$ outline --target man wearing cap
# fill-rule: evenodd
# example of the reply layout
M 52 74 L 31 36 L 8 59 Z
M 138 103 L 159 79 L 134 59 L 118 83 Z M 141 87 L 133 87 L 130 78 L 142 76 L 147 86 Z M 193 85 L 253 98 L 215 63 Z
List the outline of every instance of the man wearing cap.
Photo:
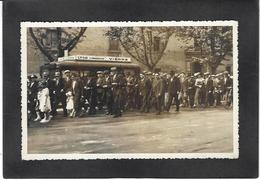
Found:
M 140 93 L 139 84 L 140 79 L 140 75 L 137 71 L 134 73 L 133 80 L 134 78 L 133 82 L 134 86 L 133 89 L 134 87 L 134 92 L 133 94 L 134 98 L 133 102 L 135 110 L 136 109 L 140 109 L 141 105 L 140 95 L 139 91 Z
M 157 112 L 156 115 L 160 115 L 161 113 L 163 104 L 162 104 L 163 88 L 163 82 L 158 73 L 155 74 L 155 80 L 154 78 L 152 86 L 153 94 L 155 97 L 155 104 Z
M 227 98 L 229 87 L 230 89 L 233 85 L 233 83 L 232 79 L 231 79 L 229 74 L 228 71 L 226 71 L 222 74 L 224 74 L 223 82 L 224 80 L 223 85 L 223 93 L 225 100 Z
M 104 98 L 106 106 L 107 106 L 107 110 L 106 115 L 112 115 L 113 98 L 113 93 L 111 88 L 112 84 L 112 75 L 110 75 L 109 70 L 105 70 L 104 72 L 105 76 L 105 82 L 103 86 L 105 93 L 105 98 Z
M 82 82 L 76 73 L 73 73 L 71 77 L 72 82 L 71 83 L 70 91 L 72 92 L 74 108 L 75 112 L 75 116 L 78 117 L 80 115 L 81 111 L 81 98 L 83 94 L 83 86 Z
M 166 99 L 165 101 L 166 92 L 169 90 L 166 90 L 167 84 L 167 80 L 166 75 L 168 74 L 165 73 L 161 73 L 161 76 L 160 76 L 162 80 L 163 86 L 162 101 L 162 110 L 166 110 L 165 103 Z
M 104 93 L 105 95 L 104 89 L 103 87 L 105 83 L 105 79 L 104 74 L 102 71 L 97 71 L 97 76 L 98 76 L 96 84 L 97 88 L 97 105 L 99 110 L 102 110 L 104 105 Z
M 90 72 L 88 76 L 87 82 L 86 85 L 86 92 L 89 104 L 89 109 L 88 114 L 91 115 L 96 114 L 97 98 L 97 79 L 95 73 L 96 72 Z
M 118 69 L 116 67 L 112 67 L 111 69 L 112 77 L 112 83 L 113 101 L 113 110 L 114 118 L 119 117 L 122 115 L 122 97 L 123 95 L 122 88 L 124 85 L 124 81 L 122 73 L 119 73 Z
M 127 93 L 127 97 L 126 108 L 132 110 L 133 110 L 134 106 L 134 80 L 135 80 L 133 75 L 129 72 L 126 75 L 127 84 L 126 89 Z
M 139 88 L 139 90 L 142 101 L 141 106 L 141 112 L 147 112 L 145 113 L 149 112 L 150 108 L 150 103 L 152 87 L 152 83 L 150 77 L 149 79 L 150 73 L 145 73 L 147 74 L 143 74 L 142 73 L 141 78 L 139 85 L 140 90 Z
M 53 80 L 54 82 L 53 92 L 54 96 L 53 101 L 54 99 L 53 113 L 54 117 L 57 113 L 57 107 L 60 102 L 61 102 L 63 110 L 63 114 L 65 118 L 67 116 L 66 101 L 66 97 L 64 87 L 64 81 L 61 76 L 61 74 L 58 70 L 56 73 L 55 71 L 55 76 Z
M 184 72 L 181 72 L 179 76 L 180 84 L 181 82 L 181 87 L 180 94 L 181 102 L 180 106 L 183 107 L 184 107 L 188 106 L 187 97 L 187 78 Z
M 204 85 L 204 80 L 200 72 L 199 72 L 195 74 L 196 79 L 195 82 L 195 87 L 196 89 L 195 94 L 195 98 L 194 107 L 199 107 L 202 103 L 202 89 Z
M 195 88 L 195 80 L 193 75 L 189 77 L 187 83 L 188 88 L 187 90 L 188 100 L 189 104 L 188 102 L 190 108 L 193 108 L 194 104 Z
M 181 85 L 179 77 L 178 79 L 178 74 L 173 72 L 172 70 L 170 73 L 171 76 L 168 87 L 169 99 L 168 101 L 166 110 L 169 112 L 170 110 L 170 108 L 172 104 L 173 99 L 173 97 L 176 105 L 176 110 L 178 113 L 179 109 L 180 100 L 179 96 L 181 88 Z
M 65 70 L 64 73 L 65 77 L 63 78 L 64 86 L 64 90 L 66 94 L 71 87 L 71 84 L 72 80 L 71 79 L 71 75 L 70 70 Z
M 211 76 L 209 72 L 205 72 L 207 73 L 204 73 L 205 81 L 204 79 L 205 89 L 205 104 L 206 108 L 208 106 L 212 106 L 213 104 L 213 90 L 214 90 L 212 77 Z

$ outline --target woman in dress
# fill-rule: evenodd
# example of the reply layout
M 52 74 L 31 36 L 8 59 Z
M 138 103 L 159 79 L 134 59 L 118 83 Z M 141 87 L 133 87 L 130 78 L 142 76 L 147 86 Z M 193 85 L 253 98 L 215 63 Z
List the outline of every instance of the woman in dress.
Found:
M 38 108 L 41 114 L 42 113 L 44 117 L 45 118 L 41 119 L 40 123 L 48 123 L 51 119 L 50 113 L 51 109 L 51 105 L 50 101 L 49 90 L 47 86 L 47 82 L 44 80 L 40 82 L 39 87 L 38 95 L 37 98 L 38 96 L 38 101 L 39 105 Z
M 71 91 L 68 91 L 66 94 L 67 98 L 66 103 L 66 108 L 68 113 L 70 117 L 74 117 L 75 115 L 74 105 L 74 101 L 73 96 Z

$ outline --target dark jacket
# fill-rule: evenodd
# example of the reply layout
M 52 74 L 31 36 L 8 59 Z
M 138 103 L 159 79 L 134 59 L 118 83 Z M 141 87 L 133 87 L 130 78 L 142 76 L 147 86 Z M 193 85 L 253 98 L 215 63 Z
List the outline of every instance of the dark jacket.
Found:
M 177 92 L 180 92 L 181 88 L 181 84 L 179 78 L 177 77 L 172 77 L 169 79 L 168 92 L 168 93 L 173 94 L 177 94 Z
M 53 85 L 54 83 L 53 88 L 54 86 L 53 90 L 53 93 L 57 96 L 64 95 L 65 94 L 64 87 L 64 80 L 61 78 L 56 79 L 52 80 L 54 81 Z
M 213 81 L 211 78 L 209 79 L 208 79 L 205 85 L 206 90 L 209 91 L 213 91 L 214 90 Z
M 154 79 L 153 82 L 153 93 L 155 94 L 152 94 L 156 97 L 159 97 L 163 95 L 163 80 L 161 79 Z

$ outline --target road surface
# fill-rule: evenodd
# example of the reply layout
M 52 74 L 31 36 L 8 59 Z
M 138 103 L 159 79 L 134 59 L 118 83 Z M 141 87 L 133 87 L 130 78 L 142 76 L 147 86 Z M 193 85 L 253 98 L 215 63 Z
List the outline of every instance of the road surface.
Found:
M 102 114 L 90 117 L 78 118 L 68 118 L 58 117 L 47 124 L 43 125 L 37 122 L 32 124 L 32 127 L 28 128 L 28 153 L 50 153 L 54 154 L 59 153 L 146 153 L 195 153 L 197 152 L 212 153 L 233 152 L 232 146 L 233 140 L 232 134 L 233 125 L 232 110 L 227 110 L 220 108 L 209 108 L 202 110 L 184 110 L 178 113 L 173 112 L 156 115 L 154 113 L 144 114 L 131 112 L 123 114 L 121 118 L 114 118 Z

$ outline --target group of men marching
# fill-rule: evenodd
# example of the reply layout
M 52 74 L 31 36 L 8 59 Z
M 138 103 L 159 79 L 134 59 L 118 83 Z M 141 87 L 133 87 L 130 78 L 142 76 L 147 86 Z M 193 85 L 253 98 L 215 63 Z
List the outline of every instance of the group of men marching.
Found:
M 69 70 L 64 71 L 64 78 L 59 71 L 55 72 L 54 78 L 50 78 L 48 73 L 44 72 L 41 80 L 34 75 L 28 76 L 28 116 L 29 120 L 38 121 L 45 123 L 49 122 L 51 118 L 56 116 L 58 105 L 61 104 L 64 116 L 77 117 L 81 117 L 86 114 L 93 115 L 99 111 L 101 112 L 106 111 L 106 115 L 113 115 L 113 117 L 120 117 L 124 111 L 129 111 L 138 110 L 143 113 L 154 112 L 159 115 L 164 111 L 169 112 L 172 105 L 176 105 L 176 111 L 179 111 L 180 106 L 187 107 L 204 107 L 221 105 L 222 100 L 232 88 L 232 76 L 227 72 L 214 75 L 207 72 L 203 74 L 199 73 L 195 73 L 194 75 L 182 73 L 177 73 L 172 71 L 169 73 L 154 73 L 145 71 L 140 73 L 125 72 L 121 69 L 113 67 L 109 70 L 94 72 L 90 72 L 86 75 L 81 76 L 77 73 L 70 72 Z

